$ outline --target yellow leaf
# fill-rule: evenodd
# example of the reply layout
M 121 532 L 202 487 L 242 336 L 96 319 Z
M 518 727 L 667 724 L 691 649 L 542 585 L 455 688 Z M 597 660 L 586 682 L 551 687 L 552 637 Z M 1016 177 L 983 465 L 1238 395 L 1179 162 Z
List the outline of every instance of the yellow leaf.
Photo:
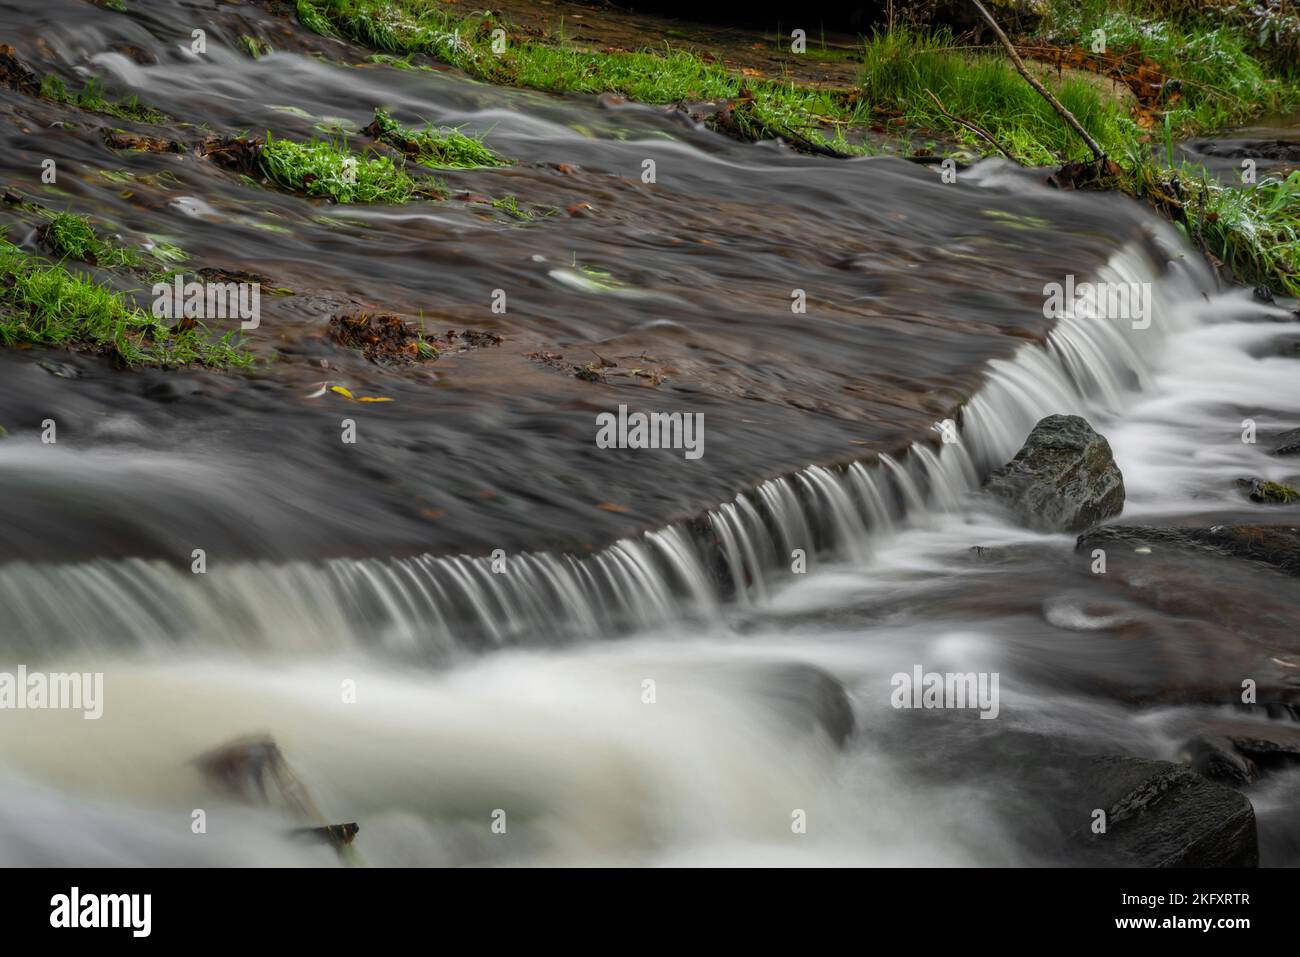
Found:
M 392 398 L 379 396 L 362 396 L 356 395 L 346 388 L 346 387 L 335 385 L 330 387 L 330 391 L 352 400 L 362 402 L 387 402 L 394 401 Z

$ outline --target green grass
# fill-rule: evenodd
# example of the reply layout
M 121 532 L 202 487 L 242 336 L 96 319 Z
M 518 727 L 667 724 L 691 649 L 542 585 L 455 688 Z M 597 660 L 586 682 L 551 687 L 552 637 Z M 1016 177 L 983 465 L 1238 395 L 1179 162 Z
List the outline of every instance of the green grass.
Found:
M 1208 246 L 1237 278 L 1250 283 L 1265 283 L 1291 296 L 1300 298 L 1300 170 L 1285 179 L 1267 178 L 1250 187 L 1225 188 L 1209 183 L 1192 203 L 1189 218 L 1196 223 Z
M 109 100 L 104 95 L 102 87 L 96 77 L 87 77 L 78 93 L 72 94 L 58 76 L 51 74 L 45 76 L 41 81 L 40 95 L 51 100 L 77 106 L 86 110 L 122 119 L 154 124 L 166 123 L 169 119 L 167 115 L 151 107 L 142 106 L 134 95 L 121 100 Z
M 862 77 L 863 93 L 877 106 L 899 112 L 909 125 L 941 130 L 984 151 L 992 149 L 975 134 L 944 117 L 926 91 L 934 92 L 949 113 L 985 128 L 1014 155 L 1028 163 L 1040 165 L 1087 155 L 1087 147 L 1062 121 L 1045 100 L 1026 83 L 1003 53 L 959 50 L 948 32 L 924 34 L 901 28 L 891 33 L 876 35 L 866 42 Z M 1097 89 L 1085 80 L 1070 80 L 1053 86 L 1058 99 L 1105 148 L 1116 148 L 1137 140 L 1141 128 L 1117 105 L 1103 98 Z
M 390 55 L 426 54 L 463 69 L 472 76 L 493 83 L 552 92 L 623 95 L 639 102 L 659 105 L 739 98 L 743 90 L 753 95 L 753 107 L 768 129 L 792 131 L 814 142 L 824 142 L 821 126 L 850 123 L 862 119 L 858 106 L 849 107 L 835 93 L 777 81 L 739 76 L 688 52 L 673 49 L 605 52 L 524 40 L 510 42 L 499 56 L 492 51 L 491 31 L 501 24 L 489 14 L 458 18 L 444 11 L 435 0 L 296 0 L 300 23 L 321 34 L 341 35 Z
M 304 143 L 286 139 L 276 139 L 269 135 L 259 155 L 259 162 L 264 173 L 274 182 L 286 189 L 312 196 L 327 197 L 339 203 L 405 203 L 429 193 L 433 187 L 419 183 L 389 157 L 378 155 L 366 157 L 353 154 L 343 145 L 324 140 L 314 140 Z
M 125 366 L 182 366 L 199 365 L 218 369 L 249 368 L 255 359 L 230 332 L 213 341 L 200 323 L 178 331 L 165 326 L 160 320 L 128 302 L 123 294 L 70 272 L 59 264 L 46 264 L 0 239 L 0 344 L 11 347 L 20 344 L 63 347 L 114 354 Z
M 404 126 L 396 121 L 384 110 L 376 109 L 372 125 L 366 131 L 400 150 L 410 158 L 426 166 L 443 169 L 467 169 L 501 167 L 510 164 L 484 144 L 481 139 L 461 132 L 459 128 L 434 129 L 430 124 L 418 129 Z
M 60 258 L 79 260 L 103 267 L 138 266 L 142 261 L 134 249 L 114 245 L 100 238 L 86 217 L 68 213 L 58 213 L 41 231 L 42 237 Z

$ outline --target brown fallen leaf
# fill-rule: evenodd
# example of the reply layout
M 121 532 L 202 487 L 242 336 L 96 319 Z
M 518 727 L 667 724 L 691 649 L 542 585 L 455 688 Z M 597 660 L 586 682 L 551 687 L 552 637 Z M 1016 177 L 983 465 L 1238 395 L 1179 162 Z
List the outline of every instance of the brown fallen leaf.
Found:
M 607 511 L 617 513 L 625 513 L 629 511 L 627 507 L 615 503 L 606 502 L 597 504 L 597 508 Z

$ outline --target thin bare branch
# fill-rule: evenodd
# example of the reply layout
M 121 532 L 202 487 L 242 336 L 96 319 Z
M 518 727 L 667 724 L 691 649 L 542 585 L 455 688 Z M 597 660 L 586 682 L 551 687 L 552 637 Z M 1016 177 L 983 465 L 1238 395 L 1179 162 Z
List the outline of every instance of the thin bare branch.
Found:
M 1104 150 L 1084 128 L 1069 110 L 1064 107 L 1052 93 L 1031 75 L 1009 39 L 980 0 L 971 0 L 993 30 L 1020 74 L 1049 104 L 1086 143 L 1099 163 L 1107 158 Z
M 932 91 L 927 88 L 925 92 L 934 102 L 941 114 L 952 122 L 969 130 L 988 142 L 1004 156 L 1015 163 L 1019 161 L 986 130 L 974 123 L 951 114 Z

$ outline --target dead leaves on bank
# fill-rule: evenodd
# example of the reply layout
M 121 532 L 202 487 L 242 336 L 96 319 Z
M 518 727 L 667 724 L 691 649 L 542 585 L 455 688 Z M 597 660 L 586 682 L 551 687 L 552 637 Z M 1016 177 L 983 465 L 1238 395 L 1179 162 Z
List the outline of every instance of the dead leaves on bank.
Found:
M 1051 47 L 1029 48 L 1017 46 L 1021 53 L 1037 61 L 1054 66 L 1059 70 L 1067 67 L 1108 77 L 1126 86 L 1132 93 L 1138 104 L 1134 111 L 1136 121 L 1146 129 L 1155 129 L 1159 124 L 1159 116 L 1168 111 L 1182 99 L 1180 80 L 1165 73 L 1159 64 L 1134 49 L 1102 54 L 1091 52 L 1081 47 Z

